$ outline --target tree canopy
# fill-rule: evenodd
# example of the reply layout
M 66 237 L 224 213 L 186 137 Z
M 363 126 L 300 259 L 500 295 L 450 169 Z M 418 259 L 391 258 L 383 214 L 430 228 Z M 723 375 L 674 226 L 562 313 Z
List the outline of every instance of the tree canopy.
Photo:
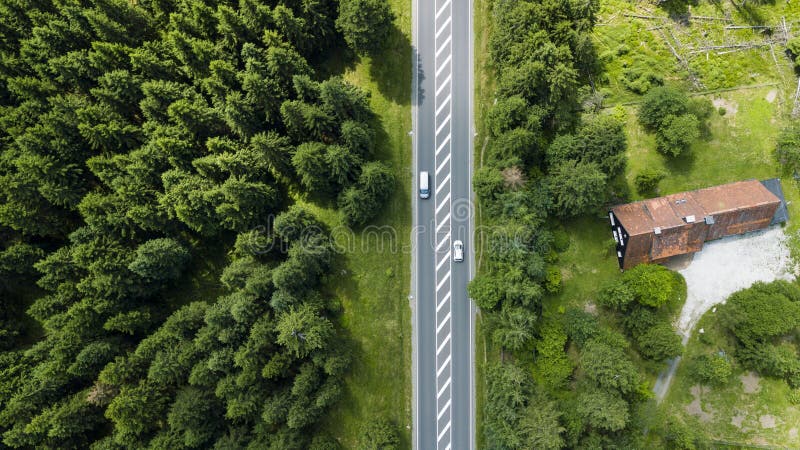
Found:
M 382 46 L 393 20 L 386 2 L 181 0 L 173 1 L 8 1 L 0 8 L 2 63 L 0 74 L 0 296 L 0 428 L 3 446 L 22 448 L 243 448 L 289 449 L 326 448 L 317 423 L 341 395 L 343 375 L 349 366 L 349 352 L 334 324 L 339 308 L 322 287 L 335 258 L 329 230 L 305 207 L 291 206 L 295 199 L 341 206 L 348 223 L 360 227 L 374 218 L 395 188 L 391 168 L 375 159 L 377 126 L 367 92 L 335 75 L 321 61 L 347 41 L 355 52 Z M 16 324 L 25 312 L 42 328 L 34 333 Z M 346 206 L 355 191 L 358 210 Z

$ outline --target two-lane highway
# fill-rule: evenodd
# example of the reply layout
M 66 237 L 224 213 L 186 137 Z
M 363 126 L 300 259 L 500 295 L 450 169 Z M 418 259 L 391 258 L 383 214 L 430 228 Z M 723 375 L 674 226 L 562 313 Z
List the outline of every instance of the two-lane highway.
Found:
M 420 171 L 427 171 L 430 177 L 431 197 L 423 201 L 414 193 L 414 217 L 413 294 L 415 299 L 414 320 L 414 447 L 421 450 L 474 449 L 474 341 L 473 330 L 474 308 L 467 295 L 466 286 L 474 271 L 473 216 L 471 185 L 473 137 L 472 104 L 472 0 L 414 0 L 413 32 L 414 36 L 413 141 L 416 191 Z M 465 242 L 465 262 L 454 262 L 452 250 L 455 239 Z

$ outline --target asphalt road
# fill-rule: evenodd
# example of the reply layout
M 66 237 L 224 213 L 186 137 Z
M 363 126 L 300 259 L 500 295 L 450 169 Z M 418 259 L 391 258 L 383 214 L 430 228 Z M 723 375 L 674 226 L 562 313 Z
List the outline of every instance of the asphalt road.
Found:
M 466 285 L 474 272 L 473 215 L 471 182 L 473 145 L 472 82 L 472 0 L 414 0 L 413 33 L 415 72 L 413 91 L 413 143 L 416 192 L 419 171 L 429 171 L 431 198 L 423 200 L 414 194 L 414 218 L 415 242 L 412 272 L 414 304 L 414 449 L 474 449 L 474 308 L 466 293 Z M 458 239 L 465 243 L 465 262 L 452 261 L 453 242 Z

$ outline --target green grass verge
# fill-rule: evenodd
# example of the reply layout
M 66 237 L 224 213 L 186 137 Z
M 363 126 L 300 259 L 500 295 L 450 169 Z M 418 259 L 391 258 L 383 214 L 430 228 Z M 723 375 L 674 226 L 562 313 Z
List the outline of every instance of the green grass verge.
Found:
M 473 6 L 473 30 L 475 38 L 474 47 L 474 79 L 475 123 L 477 135 L 474 141 L 474 165 L 476 169 L 483 165 L 483 150 L 488 140 L 488 134 L 486 130 L 485 119 L 488 110 L 493 103 L 495 87 L 494 70 L 491 65 L 489 54 L 489 41 L 492 25 L 491 8 L 492 0 L 475 0 Z M 475 436 L 477 448 L 484 448 L 483 414 L 485 401 L 485 385 L 484 372 L 489 361 L 495 361 L 499 359 L 495 349 L 491 348 L 480 314 L 476 320 L 475 333 L 475 359 L 476 363 L 475 372 L 475 411 L 476 423 Z M 475 226 L 479 229 L 485 223 L 479 204 L 476 208 Z M 481 263 L 483 259 L 482 246 L 478 246 L 476 256 L 477 271 L 481 270 Z M 479 242 L 477 235 L 475 240 Z
M 328 413 L 322 427 L 325 431 L 339 440 L 344 448 L 355 448 L 361 425 L 384 416 L 396 425 L 401 437 L 401 448 L 411 448 L 411 315 L 407 297 L 410 286 L 410 223 L 411 143 L 407 134 L 411 127 L 411 3 L 405 0 L 391 0 L 396 26 L 386 50 L 372 58 L 363 58 L 352 67 L 345 69 L 343 76 L 371 93 L 371 106 L 378 116 L 384 132 L 378 135 L 378 157 L 392 166 L 398 180 L 395 192 L 374 224 L 385 237 L 378 242 L 378 232 L 369 235 L 358 231 L 349 239 L 347 233 L 336 233 L 338 244 L 351 247 L 339 257 L 332 276 L 331 291 L 342 301 L 343 311 L 338 324 L 354 350 L 353 363 L 345 381 L 345 391 L 342 400 Z M 316 207 L 317 211 L 333 227 L 342 221 L 333 210 Z

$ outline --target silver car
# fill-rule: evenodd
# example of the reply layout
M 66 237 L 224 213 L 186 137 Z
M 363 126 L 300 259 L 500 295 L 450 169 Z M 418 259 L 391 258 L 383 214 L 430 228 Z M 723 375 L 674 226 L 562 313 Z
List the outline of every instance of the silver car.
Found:
M 453 246 L 453 258 L 455 262 L 462 262 L 464 259 L 464 243 L 460 240 L 455 240 Z

